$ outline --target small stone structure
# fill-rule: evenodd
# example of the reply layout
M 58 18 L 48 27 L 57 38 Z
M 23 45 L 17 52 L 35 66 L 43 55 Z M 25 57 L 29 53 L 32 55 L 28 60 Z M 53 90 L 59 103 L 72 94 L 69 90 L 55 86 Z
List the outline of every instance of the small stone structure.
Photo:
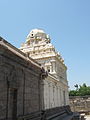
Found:
M 90 112 L 90 96 L 70 96 L 70 104 L 72 111 L 73 111 L 76 112 L 74 111 L 81 112 Z

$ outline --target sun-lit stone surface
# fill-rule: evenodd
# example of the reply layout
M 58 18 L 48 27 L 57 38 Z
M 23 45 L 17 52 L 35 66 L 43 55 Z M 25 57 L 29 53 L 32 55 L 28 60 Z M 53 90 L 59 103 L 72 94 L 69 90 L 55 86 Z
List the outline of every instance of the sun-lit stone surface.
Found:
M 33 29 L 28 35 L 24 44 L 22 44 L 20 50 L 27 54 L 30 57 L 34 59 L 43 66 L 48 73 L 48 77 L 44 80 L 44 94 L 43 92 L 44 100 L 43 98 L 44 107 L 45 109 L 59 106 L 68 105 L 69 103 L 68 88 L 67 73 L 66 75 L 67 68 L 65 64 L 64 65 L 64 60 L 60 54 L 56 51 L 54 46 L 50 43 L 51 40 L 49 35 L 44 32 L 43 30 L 39 29 Z

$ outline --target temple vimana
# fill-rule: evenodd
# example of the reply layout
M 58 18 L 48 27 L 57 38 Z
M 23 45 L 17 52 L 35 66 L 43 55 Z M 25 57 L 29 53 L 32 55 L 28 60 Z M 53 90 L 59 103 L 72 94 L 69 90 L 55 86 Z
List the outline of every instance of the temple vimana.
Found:
M 68 88 L 67 73 L 66 75 L 67 68 L 62 57 L 61 56 L 58 52 L 56 52 L 55 48 L 51 43 L 51 41 L 49 35 L 47 34 L 42 30 L 38 29 L 33 29 L 29 34 L 26 39 L 26 43 L 22 44 L 20 50 L 25 53 L 30 57 L 37 61 L 39 63 L 40 63 L 43 68 L 44 68 L 46 72 L 47 70 L 48 76 L 43 82 L 44 88 L 43 96 L 44 98 L 44 109 L 60 106 L 68 105 L 69 103 L 68 92 Z
M 56 120 L 64 120 L 65 117 L 66 119 L 65 120 L 76 120 L 73 116 L 69 106 L 69 94 L 68 89 L 67 72 L 67 68 L 61 55 L 56 51 L 55 47 L 51 44 L 51 40 L 49 35 L 45 33 L 42 29 L 33 29 L 28 35 L 26 39 L 25 43 L 23 43 L 19 49 L 15 47 L 9 43 L 1 37 L 0 38 L 0 120 L 54 120 L 54 118 L 60 117 Z

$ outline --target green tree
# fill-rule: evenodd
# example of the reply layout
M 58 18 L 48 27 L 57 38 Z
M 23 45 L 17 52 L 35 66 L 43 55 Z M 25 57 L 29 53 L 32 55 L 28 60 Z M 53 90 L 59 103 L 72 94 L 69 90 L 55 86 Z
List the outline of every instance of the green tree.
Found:
M 79 85 L 79 88 L 77 84 L 75 85 L 76 89 L 77 90 L 70 90 L 69 95 L 72 96 L 81 96 L 90 95 L 90 86 L 88 86 L 84 83 L 83 85 Z

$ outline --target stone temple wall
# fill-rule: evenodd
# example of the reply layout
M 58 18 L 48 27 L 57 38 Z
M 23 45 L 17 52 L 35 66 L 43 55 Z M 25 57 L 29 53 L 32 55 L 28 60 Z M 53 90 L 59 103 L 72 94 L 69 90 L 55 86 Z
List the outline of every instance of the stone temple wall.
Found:
M 68 91 L 67 86 L 65 87 L 66 86 L 62 84 L 53 77 L 49 75 L 48 76 L 44 81 L 44 108 L 47 109 L 53 108 L 56 107 L 65 106 L 69 104 L 68 97 Z
M 80 112 L 85 111 L 90 111 L 90 96 L 71 96 L 70 99 L 70 106 L 73 112 L 74 111 L 75 112 L 76 111 Z
M 30 60 L 26 58 L 26 60 L 23 58 L 25 58 L 24 55 L 26 54 L 24 54 L 17 49 L 10 45 L 8 46 L 6 41 L 2 40 L 0 40 L 0 119 L 8 119 L 15 120 L 17 116 L 21 115 L 25 115 L 30 113 L 33 112 L 38 111 L 40 110 L 42 105 L 41 104 L 40 87 L 40 83 L 41 77 L 40 79 L 41 72 L 41 68 L 37 64 L 32 61 L 30 63 Z M 15 52 L 16 50 L 16 54 Z

